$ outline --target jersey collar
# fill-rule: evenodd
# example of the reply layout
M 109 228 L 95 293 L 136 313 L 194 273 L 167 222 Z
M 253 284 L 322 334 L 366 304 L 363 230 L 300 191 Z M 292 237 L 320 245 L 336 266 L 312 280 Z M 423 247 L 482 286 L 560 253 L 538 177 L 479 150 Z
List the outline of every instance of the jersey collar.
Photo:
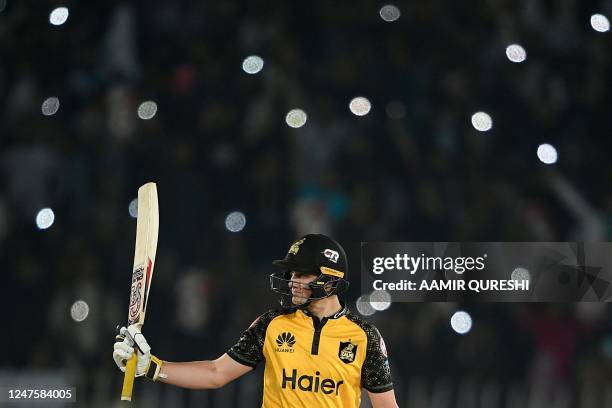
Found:
M 340 301 L 341 307 L 339 311 L 332 315 L 325 318 L 326 320 L 329 319 L 337 319 L 343 316 L 348 312 L 348 308 L 344 302 Z M 312 317 L 316 317 L 306 308 L 297 308 L 301 311 L 307 316 Z

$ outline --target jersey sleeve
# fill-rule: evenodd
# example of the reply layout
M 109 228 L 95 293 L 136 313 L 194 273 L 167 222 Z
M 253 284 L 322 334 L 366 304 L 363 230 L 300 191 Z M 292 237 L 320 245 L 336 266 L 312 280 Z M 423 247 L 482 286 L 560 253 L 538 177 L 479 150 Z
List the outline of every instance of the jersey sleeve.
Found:
M 232 346 L 227 352 L 230 357 L 241 364 L 254 368 L 264 359 L 263 350 L 264 341 L 267 328 L 271 320 L 279 314 L 271 311 L 260 316 L 252 323 L 248 329 L 243 332 L 237 343 Z
M 365 360 L 362 367 L 361 378 L 362 387 L 370 392 L 377 393 L 385 392 L 393 389 L 393 385 L 391 375 L 386 348 L 384 341 L 378 330 L 371 324 L 364 328 L 367 336 L 367 347 Z

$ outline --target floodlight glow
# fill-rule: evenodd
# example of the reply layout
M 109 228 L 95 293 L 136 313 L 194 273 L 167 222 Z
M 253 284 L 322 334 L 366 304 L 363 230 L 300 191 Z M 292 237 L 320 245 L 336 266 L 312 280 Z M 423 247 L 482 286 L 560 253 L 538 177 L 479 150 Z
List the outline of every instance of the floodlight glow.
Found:
M 609 20 L 605 15 L 599 14 L 595 14 L 591 16 L 590 21 L 592 27 L 595 31 L 600 32 L 608 32 L 610 29 L 610 24 Z
M 137 218 L 138 212 L 138 200 L 139 199 L 135 198 L 129 203 L 128 210 L 128 211 L 131 217 L 133 218 Z
M 139 105 L 137 112 L 139 118 L 144 120 L 148 120 L 153 118 L 156 115 L 157 111 L 157 104 L 153 101 L 145 101 Z
M 367 98 L 363 97 L 355 97 L 350 101 L 349 107 L 352 113 L 358 116 L 362 116 L 366 115 L 370 112 L 371 108 L 371 103 Z
M 391 296 L 387 291 L 383 290 L 378 290 L 371 293 L 369 298 L 370 306 L 377 311 L 383 311 L 389 308 L 391 304 Z
M 256 55 L 252 55 L 245 58 L 242 64 L 242 69 L 247 73 L 252 75 L 259 73 L 263 69 L 264 63 L 263 59 Z
M 474 128 L 479 131 L 484 132 L 491 130 L 493 126 L 493 122 L 491 117 L 488 113 L 484 112 L 475 112 L 471 118 L 471 122 Z
M 472 318 L 467 312 L 463 311 L 458 311 L 453 314 L 450 321 L 452 329 L 459 334 L 466 334 L 471 330 L 472 326 Z
M 287 113 L 285 120 L 287 125 L 293 128 L 299 128 L 305 125 L 307 118 L 307 114 L 303 110 L 299 109 L 293 109 Z
M 527 58 L 527 54 L 525 49 L 521 45 L 515 44 L 510 44 L 506 49 L 506 55 L 508 59 L 512 62 L 516 63 L 520 63 L 524 62 Z
M 226 229 L 231 232 L 239 232 L 243 230 L 246 224 L 246 217 L 242 212 L 236 211 L 227 215 L 225 222 Z
M 58 112 L 60 106 L 60 102 L 58 98 L 56 97 L 50 97 L 46 99 L 45 100 L 41 107 L 42 114 L 46 116 L 51 116 Z
M 519 280 L 517 281 L 526 280 L 530 280 L 531 276 L 529 270 L 523 267 L 517 267 L 512 271 L 511 276 L 511 280 Z
M 369 296 L 365 295 L 362 295 L 357 299 L 356 304 L 356 308 L 359 313 L 364 316 L 369 316 L 373 315 L 376 311 L 371 305 L 369 300 Z
M 37 213 L 36 220 L 36 224 L 38 228 L 42 230 L 50 228 L 54 224 L 55 216 L 53 210 L 50 208 L 43 208 Z
M 74 302 L 71 308 L 70 312 L 72 319 L 77 322 L 81 322 L 85 320 L 88 316 L 89 312 L 89 307 L 86 302 L 82 300 L 77 300 L 79 301 Z
M 379 12 L 380 16 L 384 21 L 389 22 L 393 22 L 399 19 L 399 18 L 401 14 L 399 8 L 394 5 L 386 5 L 382 7 L 381 8 Z
M 545 164 L 552 164 L 556 163 L 558 159 L 558 155 L 557 151 L 555 147 L 549 144 L 541 144 L 537 150 L 537 155 L 540 161 Z
M 50 24 L 57 26 L 64 24 L 67 20 L 69 16 L 69 12 L 68 8 L 64 7 L 58 7 L 51 12 L 49 16 L 49 20 Z

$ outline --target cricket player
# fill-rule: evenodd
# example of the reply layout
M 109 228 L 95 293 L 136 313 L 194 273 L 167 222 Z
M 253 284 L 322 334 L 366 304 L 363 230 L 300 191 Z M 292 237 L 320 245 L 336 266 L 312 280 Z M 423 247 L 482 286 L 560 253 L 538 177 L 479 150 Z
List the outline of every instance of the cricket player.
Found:
M 269 276 L 271 288 L 279 296 L 282 308 L 267 312 L 258 317 L 226 353 L 213 361 L 173 362 L 163 361 L 151 354 L 151 349 L 143 335 L 135 325 L 120 330 L 119 341 L 114 344 L 114 360 L 122 372 L 136 345 L 137 357 L 137 376 L 145 376 L 153 380 L 191 389 L 212 389 L 219 388 L 252 370 L 265 359 L 263 400 L 262 407 L 268 408 L 287 407 L 360 407 L 361 388 L 367 390 L 373 408 L 397 408 L 385 344 L 377 329 L 354 314 L 339 300 L 338 295 L 348 288 L 346 255 L 342 247 L 334 240 L 324 235 L 308 234 L 291 245 L 285 258 L 273 262 L 280 271 Z

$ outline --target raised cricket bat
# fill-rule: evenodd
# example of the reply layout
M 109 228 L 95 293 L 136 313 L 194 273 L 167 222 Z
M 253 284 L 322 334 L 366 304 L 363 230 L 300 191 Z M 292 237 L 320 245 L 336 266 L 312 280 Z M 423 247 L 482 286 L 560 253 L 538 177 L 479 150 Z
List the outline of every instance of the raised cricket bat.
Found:
M 137 227 L 135 249 L 130 296 L 128 318 L 128 325 L 137 324 L 141 329 L 144 322 L 150 287 L 152 279 L 158 239 L 159 219 L 157 190 L 155 183 L 150 182 L 140 187 L 138 191 L 137 212 Z M 121 400 L 131 401 L 137 360 L 136 351 L 127 362 L 121 396 Z

